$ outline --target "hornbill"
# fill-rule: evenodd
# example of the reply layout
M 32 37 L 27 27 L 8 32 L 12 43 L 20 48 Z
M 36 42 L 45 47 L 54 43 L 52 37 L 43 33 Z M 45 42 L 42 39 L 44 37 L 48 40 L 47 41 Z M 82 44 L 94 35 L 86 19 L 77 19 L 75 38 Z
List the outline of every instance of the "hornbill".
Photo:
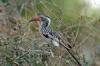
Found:
M 67 44 L 66 45 L 66 41 L 65 43 L 61 37 L 61 35 L 54 31 L 50 28 L 51 19 L 47 16 L 41 15 L 36 15 L 38 16 L 33 16 L 31 20 L 28 21 L 30 22 L 35 21 L 35 22 L 39 21 L 39 32 L 46 38 L 51 39 L 54 45 L 55 46 L 59 47 L 60 45 L 64 47 L 67 51 L 73 58 L 78 64 L 80 66 L 81 66 L 80 62 L 79 62 L 75 56 L 74 56 L 70 50 L 72 48 L 71 45 Z

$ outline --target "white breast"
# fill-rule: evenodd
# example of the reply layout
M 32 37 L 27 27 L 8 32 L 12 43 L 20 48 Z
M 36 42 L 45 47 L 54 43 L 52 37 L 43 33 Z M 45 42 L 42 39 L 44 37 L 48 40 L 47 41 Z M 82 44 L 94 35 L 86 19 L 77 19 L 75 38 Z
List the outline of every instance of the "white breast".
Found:
M 53 40 L 52 39 L 52 44 L 53 42 L 54 46 L 59 47 L 59 43 Z

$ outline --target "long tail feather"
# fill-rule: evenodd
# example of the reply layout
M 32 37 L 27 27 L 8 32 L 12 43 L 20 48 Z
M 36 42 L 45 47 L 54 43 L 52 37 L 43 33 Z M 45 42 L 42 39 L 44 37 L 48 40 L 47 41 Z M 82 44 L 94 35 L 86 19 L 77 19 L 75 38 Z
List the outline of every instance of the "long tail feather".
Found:
M 70 55 L 77 63 L 79 66 L 82 66 L 80 62 L 78 60 L 73 54 L 74 53 L 71 53 L 70 49 L 60 42 L 60 45 L 64 47 Z

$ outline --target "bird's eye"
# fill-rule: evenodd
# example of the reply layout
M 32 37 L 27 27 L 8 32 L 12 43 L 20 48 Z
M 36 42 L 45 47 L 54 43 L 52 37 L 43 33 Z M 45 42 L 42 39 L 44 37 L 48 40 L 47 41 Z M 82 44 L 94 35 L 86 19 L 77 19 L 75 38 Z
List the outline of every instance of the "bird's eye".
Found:
M 40 19 L 43 21 L 45 21 L 45 19 L 43 18 Z
M 41 18 L 42 21 L 46 21 L 46 18 L 42 17 Z

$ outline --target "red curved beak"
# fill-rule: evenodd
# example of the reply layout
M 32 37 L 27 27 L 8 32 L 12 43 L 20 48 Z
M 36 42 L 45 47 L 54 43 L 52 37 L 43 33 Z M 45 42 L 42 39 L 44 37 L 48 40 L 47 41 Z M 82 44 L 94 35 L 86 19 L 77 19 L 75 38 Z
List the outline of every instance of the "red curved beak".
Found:
M 40 16 L 33 16 L 31 20 L 29 20 L 29 22 L 36 21 L 40 21 Z

